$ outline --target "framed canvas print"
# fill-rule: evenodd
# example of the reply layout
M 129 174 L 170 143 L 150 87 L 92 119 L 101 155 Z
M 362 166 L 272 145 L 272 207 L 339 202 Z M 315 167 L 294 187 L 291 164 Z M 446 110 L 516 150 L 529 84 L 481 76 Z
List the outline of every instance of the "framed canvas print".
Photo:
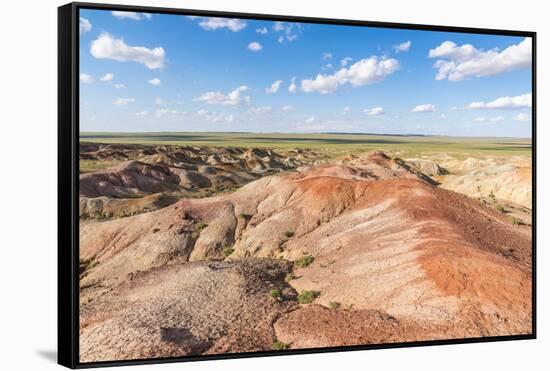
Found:
M 59 7 L 59 363 L 72 368 L 444 344 L 535 338 L 535 250 L 536 36 L 534 32 L 372 22 L 364 21 L 79 3 Z

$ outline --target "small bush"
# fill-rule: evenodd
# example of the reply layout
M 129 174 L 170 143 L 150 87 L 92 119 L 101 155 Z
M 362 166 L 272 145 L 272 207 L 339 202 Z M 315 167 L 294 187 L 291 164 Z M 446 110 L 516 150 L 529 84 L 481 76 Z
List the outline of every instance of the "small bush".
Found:
M 275 341 L 273 344 L 273 350 L 279 351 L 280 350 L 284 350 L 288 349 L 288 344 L 279 341 Z
M 497 199 L 496 198 L 493 192 L 492 190 L 489 195 L 487 196 L 493 200 Z
M 234 248 L 228 245 L 226 245 L 225 247 L 224 245 L 223 252 L 224 256 L 227 257 L 234 253 Z
M 304 268 L 312 264 L 315 258 L 309 254 L 298 259 L 294 262 L 296 266 L 301 267 L 299 268 Z
M 193 233 L 192 232 L 192 236 L 195 240 L 196 239 L 200 236 L 201 231 L 207 227 L 208 225 L 204 223 L 201 223 L 197 224 Z
M 515 225 L 522 225 L 523 223 L 519 218 L 513 217 L 512 220 L 512 224 Z
M 318 291 L 310 290 L 306 290 L 301 293 L 297 296 L 297 300 L 299 304 L 307 304 L 311 303 L 320 296 L 321 293 Z
M 295 274 L 291 272 L 287 274 L 285 278 L 286 281 L 289 281 L 294 279 L 297 277 L 294 275 Z
M 247 215 L 244 213 L 240 213 L 239 216 L 239 218 L 243 219 L 247 219 Z
M 502 205 L 498 204 L 496 206 L 495 204 L 495 209 L 500 212 L 503 213 L 505 213 L 506 210 L 505 209 Z
M 284 235 L 285 235 L 286 238 L 291 238 L 296 234 L 292 231 L 285 231 Z
M 329 302 L 329 307 L 334 310 L 340 308 L 341 304 L 338 302 L 331 302 L 333 301 Z
M 282 298 L 282 291 L 276 288 L 270 290 L 270 296 L 276 299 L 278 299 Z

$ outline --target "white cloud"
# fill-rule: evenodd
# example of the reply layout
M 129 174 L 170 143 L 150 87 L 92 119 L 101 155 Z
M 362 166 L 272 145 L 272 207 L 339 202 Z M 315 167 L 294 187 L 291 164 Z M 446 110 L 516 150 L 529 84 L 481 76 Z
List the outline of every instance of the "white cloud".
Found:
M 498 117 L 493 117 L 488 120 L 491 122 L 500 122 L 504 121 L 504 117 L 502 116 L 496 116 Z
M 141 117 L 149 115 L 150 112 L 148 111 L 139 111 L 141 112 L 137 112 L 136 115 L 136 116 L 140 116 Z
M 410 40 L 394 46 L 394 49 L 396 53 L 405 52 L 409 51 L 409 50 L 411 46 L 411 42 Z
M 291 23 L 276 21 L 272 28 L 276 32 L 282 32 L 283 34 L 278 37 L 278 42 L 281 43 L 285 41 L 292 42 L 298 38 L 298 34 L 301 28 L 301 25 L 297 23 Z
M 236 106 L 245 103 L 250 103 L 251 99 L 249 96 L 242 96 L 242 93 L 248 90 L 248 87 L 243 85 L 237 88 L 230 92 L 226 95 L 218 91 L 214 92 L 214 91 L 204 93 L 199 97 L 194 99 L 197 101 L 201 101 L 210 104 L 215 105 L 232 106 Z
M 446 119 L 449 117 L 447 115 L 442 113 L 439 117 L 441 119 Z
M 363 111 L 366 115 L 371 116 L 379 116 L 384 114 L 385 112 L 383 108 L 381 107 L 373 107 L 375 108 L 364 109 Z
M 294 110 L 294 107 L 291 105 L 286 105 L 282 107 L 281 110 L 285 112 L 289 112 Z
M 530 121 L 530 116 L 527 114 L 523 113 L 519 113 L 513 117 L 513 120 L 518 121 L 524 122 L 529 121 Z
M 89 21 L 89 20 L 82 17 L 80 17 L 79 20 L 79 34 L 81 35 L 85 33 L 90 31 L 92 29 L 92 25 Z
M 421 104 L 423 105 L 418 105 L 411 110 L 411 112 L 418 113 L 431 112 L 435 112 L 436 110 L 435 106 L 432 104 Z
M 267 88 L 266 89 L 266 93 L 269 94 L 276 93 L 279 89 L 281 85 L 284 82 L 281 80 L 275 80 L 277 81 L 273 82 L 271 86 Z
M 135 98 L 116 98 L 114 102 L 113 103 L 114 105 L 118 105 L 120 106 L 127 105 L 128 103 L 132 103 L 135 102 Z
M 155 116 L 158 118 L 167 117 L 165 116 L 172 117 L 179 117 L 184 116 L 188 113 L 186 112 L 173 109 L 167 109 L 163 108 L 161 109 L 157 109 L 155 112 Z
M 327 64 L 321 67 L 322 70 L 327 70 L 332 69 L 335 67 L 330 63 Z
M 288 91 L 291 93 L 295 93 L 297 88 L 297 85 L 295 84 L 296 78 L 292 76 L 291 83 L 288 88 Z
M 341 60 L 340 61 L 341 66 L 344 67 L 348 65 L 348 64 L 354 59 L 350 57 L 346 57 Z
M 323 53 L 321 58 L 324 60 L 327 60 L 332 58 L 333 56 L 332 54 L 328 52 L 325 52 Z
M 475 122 L 485 122 L 487 120 L 486 117 L 477 117 L 472 120 Z
M 258 51 L 262 50 L 262 45 L 258 42 L 255 41 L 248 44 L 247 48 L 252 51 Z
M 466 108 L 469 109 L 511 109 L 532 108 L 532 94 L 528 93 L 523 95 L 510 97 L 510 96 L 501 97 L 487 103 L 482 101 L 470 103 Z
M 256 29 L 256 33 L 258 33 L 264 35 L 268 33 L 268 29 L 265 27 L 261 28 Z
M 119 19 L 130 19 L 134 20 L 151 19 L 152 15 L 148 13 L 141 13 L 125 11 L 112 11 L 111 14 L 115 17 Z
M 518 69 L 530 68 L 532 60 L 532 43 L 531 38 L 525 38 L 524 40 L 501 51 L 495 49 L 484 51 L 469 44 L 459 46 L 450 41 L 446 41 L 434 49 L 429 50 L 429 58 L 440 58 L 435 62 L 434 66 L 438 71 L 436 75 L 436 80 L 460 81 L 476 77 L 492 76 Z
M 101 59 L 109 59 L 121 62 L 131 61 L 141 63 L 150 69 L 156 69 L 163 68 L 164 66 L 165 53 L 163 47 L 156 47 L 152 49 L 141 46 L 129 46 L 121 39 L 114 38 L 114 37 L 107 33 L 102 33 L 97 39 L 92 42 L 90 50 L 91 54 L 96 58 Z
M 81 73 L 79 77 L 80 81 L 80 82 L 88 84 L 93 83 L 94 80 L 93 80 L 92 76 L 89 75 L 85 73 Z
M 355 87 L 367 85 L 383 81 L 385 77 L 395 72 L 399 68 L 399 63 L 394 59 L 381 58 L 374 56 L 367 59 L 363 59 L 355 63 L 348 68 L 342 68 L 332 75 L 326 75 L 318 74 L 315 79 L 310 80 L 306 79 L 301 81 L 301 89 L 305 92 L 318 92 L 322 94 L 332 93 L 341 85 L 348 83 Z
M 154 79 L 148 80 L 148 84 L 149 83 L 156 86 L 161 85 L 161 80 L 157 78 L 152 78 Z
M 351 107 L 349 106 L 345 106 L 343 109 L 342 114 L 346 115 L 348 113 L 351 111 Z
M 234 121 L 234 116 L 232 115 L 219 114 L 215 112 L 211 112 L 207 110 L 203 109 L 197 111 L 198 115 L 203 118 L 207 121 L 216 123 L 219 122 L 225 122 L 230 123 Z
M 242 20 L 238 19 L 221 18 L 213 17 L 207 18 L 201 18 L 202 20 L 198 23 L 203 29 L 208 30 L 216 30 L 225 28 L 233 32 L 237 32 L 245 28 L 247 23 Z
M 312 117 L 307 118 L 304 122 L 307 124 L 309 124 L 315 121 L 315 116 L 310 116 Z
M 106 81 L 104 82 L 112 81 L 114 78 L 114 74 L 112 73 L 107 73 L 99 79 L 102 81 Z
M 154 100 L 154 103 L 157 105 L 161 105 L 165 104 L 164 100 L 162 98 L 158 97 Z
M 253 107 L 248 110 L 249 113 L 258 114 L 264 114 L 269 113 L 273 110 L 272 109 L 270 106 L 262 106 L 258 107 Z
M 114 87 L 117 89 L 125 88 L 126 87 L 125 84 L 120 83 L 116 83 L 115 85 L 114 83 Z

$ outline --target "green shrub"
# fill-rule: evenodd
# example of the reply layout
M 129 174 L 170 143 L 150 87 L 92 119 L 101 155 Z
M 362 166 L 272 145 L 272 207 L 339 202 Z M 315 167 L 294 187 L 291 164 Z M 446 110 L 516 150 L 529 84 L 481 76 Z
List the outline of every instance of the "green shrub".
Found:
M 301 292 L 297 297 L 297 300 L 299 304 L 307 304 L 311 303 L 321 295 L 320 291 L 308 290 Z
M 333 301 L 329 302 L 329 305 L 330 309 L 336 309 L 340 308 L 341 304 L 338 302 L 331 302 Z
M 292 231 L 285 231 L 284 235 L 285 235 L 286 238 L 291 238 L 296 234 Z
M 295 274 L 291 272 L 287 274 L 285 278 L 286 281 L 289 281 L 294 279 L 297 277 L 294 275 Z
M 522 225 L 523 223 L 519 218 L 513 217 L 512 220 L 512 224 L 515 225 Z
M 196 239 L 200 236 L 201 231 L 207 227 L 208 225 L 204 223 L 200 223 L 196 225 L 195 228 L 194 233 L 193 231 L 192 236 L 195 240 Z
M 498 204 L 496 206 L 495 204 L 495 209 L 500 212 L 503 213 L 505 213 L 506 210 L 505 209 L 502 205 Z
M 243 212 L 239 214 L 239 218 L 243 219 L 247 219 L 247 215 Z
M 226 245 L 225 247 L 224 245 L 223 252 L 224 256 L 227 257 L 234 253 L 234 248 L 228 245 Z
M 306 255 L 298 259 L 294 262 L 296 266 L 301 267 L 299 268 L 304 268 L 312 264 L 315 259 L 314 257 L 310 255 Z
M 278 299 L 282 298 L 282 291 L 276 288 L 270 290 L 270 296 L 276 299 Z
M 273 344 L 273 350 L 279 351 L 280 350 L 284 350 L 288 349 L 288 344 L 279 341 L 275 341 Z

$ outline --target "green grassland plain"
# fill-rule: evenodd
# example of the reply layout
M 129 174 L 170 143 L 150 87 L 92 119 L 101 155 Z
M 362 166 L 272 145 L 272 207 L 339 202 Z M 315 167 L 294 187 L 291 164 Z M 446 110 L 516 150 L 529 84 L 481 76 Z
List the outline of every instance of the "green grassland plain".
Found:
M 531 139 L 515 138 L 448 137 L 442 136 L 395 135 L 317 133 L 315 134 L 255 133 L 225 132 L 170 132 L 124 133 L 102 132 L 88 133 L 84 132 L 80 134 L 81 142 L 119 143 L 123 144 L 182 145 L 225 147 L 252 147 L 285 150 L 296 148 L 306 148 L 326 152 L 327 156 L 334 157 L 351 153 L 359 153 L 377 150 L 389 151 L 406 156 L 413 156 L 443 153 L 460 157 L 491 155 L 496 156 L 503 155 L 507 156 L 518 155 L 531 156 L 532 145 Z

